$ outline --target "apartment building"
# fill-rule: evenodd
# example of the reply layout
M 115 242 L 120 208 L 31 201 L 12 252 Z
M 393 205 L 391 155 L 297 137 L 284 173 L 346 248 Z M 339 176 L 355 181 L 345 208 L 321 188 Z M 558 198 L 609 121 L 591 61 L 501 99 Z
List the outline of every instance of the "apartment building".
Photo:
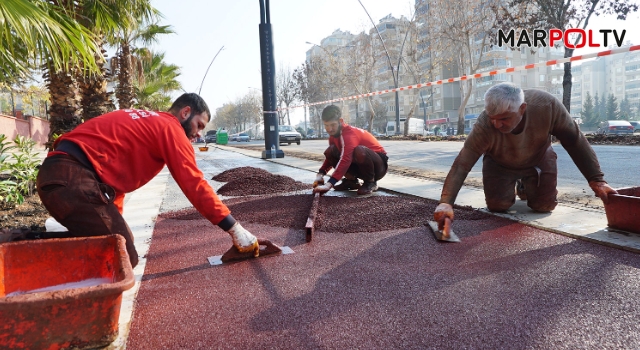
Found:
M 307 60 L 316 55 L 330 55 L 342 58 L 341 64 L 346 65 L 346 71 L 356 74 L 356 68 L 362 66 L 364 41 L 368 42 L 375 58 L 368 68 L 372 75 L 370 83 L 357 89 L 349 84 L 344 92 L 345 96 L 374 91 L 382 91 L 423 82 L 443 80 L 470 74 L 469 67 L 464 71 L 452 59 L 435 61 L 439 53 L 433 52 L 438 36 L 432 34 L 432 0 L 416 0 L 416 16 L 413 23 L 405 17 L 397 18 L 389 15 L 380 19 L 374 29 L 356 35 L 338 30 L 322 40 L 320 47 L 315 44 L 307 53 Z M 612 93 L 620 101 L 626 97 L 635 111 L 640 110 L 640 52 L 631 52 L 624 54 L 606 56 L 580 64 L 574 63 L 572 69 L 573 79 L 571 113 L 574 118 L 579 118 L 587 90 L 592 96 Z M 435 86 L 398 92 L 398 105 L 400 120 L 404 120 L 417 102 L 414 117 L 425 117 L 429 128 L 457 127 L 458 112 L 463 98 L 459 81 Z M 472 90 L 464 110 L 466 129 L 470 129 L 478 115 L 484 110 L 484 93 L 492 86 L 501 82 L 512 82 L 526 89 L 541 89 L 562 100 L 563 90 L 564 63 L 507 73 L 498 74 L 473 80 Z M 481 32 L 472 45 L 473 61 L 479 63 L 474 73 L 490 71 L 564 58 L 564 47 L 530 47 L 511 48 L 486 45 L 482 47 Z M 343 103 L 343 112 L 354 125 L 365 126 L 366 119 L 361 116 L 371 114 L 371 104 L 364 98 Z M 396 97 L 393 92 L 373 97 L 386 107 L 386 117 L 388 121 L 396 121 Z M 406 44 L 402 47 L 407 31 L 411 31 Z M 398 66 L 401 49 L 405 60 Z M 408 59 L 413 59 L 417 65 L 406 64 Z M 384 42 L 384 46 L 378 36 L 378 32 Z M 397 74 L 397 85 L 393 74 Z
M 593 99 L 596 95 L 608 97 L 611 93 L 615 97 L 618 103 L 627 98 L 631 108 L 632 114 L 637 117 L 640 109 L 640 52 L 635 51 L 601 57 L 591 60 L 585 61 L 578 65 L 572 66 L 572 90 L 571 113 L 574 118 L 579 118 L 586 98 L 587 92 Z

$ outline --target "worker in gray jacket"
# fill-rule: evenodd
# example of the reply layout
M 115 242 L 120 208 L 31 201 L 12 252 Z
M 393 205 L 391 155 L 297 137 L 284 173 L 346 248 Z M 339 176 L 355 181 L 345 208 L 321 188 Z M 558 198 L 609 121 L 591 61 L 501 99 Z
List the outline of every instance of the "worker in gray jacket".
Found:
M 595 153 L 567 110 L 559 100 L 545 91 L 532 89 L 525 91 L 511 83 L 500 83 L 490 88 L 485 95 L 485 109 L 478 118 L 462 149 L 453 164 L 446 178 L 441 195 L 440 203 L 434 212 L 434 217 L 442 230 L 446 216 L 453 221 L 454 214 L 452 206 L 463 183 L 469 172 L 480 157 L 484 154 L 482 175 L 486 203 L 489 211 L 504 212 L 515 203 L 516 192 L 521 199 L 526 200 L 529 207 L 538 212 L 550 212 L 557 206 L 557 156 L 551 146 L 551 137 L 555 136 L 561 143 L 588 182 L 595 195 L 607 203 L 608 194 L 618 193 L 606 183 Z

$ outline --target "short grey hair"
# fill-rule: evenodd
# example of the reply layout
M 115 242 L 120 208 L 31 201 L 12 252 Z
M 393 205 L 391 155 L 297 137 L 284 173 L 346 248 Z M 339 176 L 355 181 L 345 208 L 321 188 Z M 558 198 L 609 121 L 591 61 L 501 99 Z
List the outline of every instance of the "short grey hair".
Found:
M 517 112 L 519 108 L 524 102 L 524 93 L 522 89 L 514 84 L 509 82 L 504 82 L 493 86 L 487 90 L 484 97 L 485 101 L 485 111 L 490 116 L 501 114 L 508 111 L 511 112 Z

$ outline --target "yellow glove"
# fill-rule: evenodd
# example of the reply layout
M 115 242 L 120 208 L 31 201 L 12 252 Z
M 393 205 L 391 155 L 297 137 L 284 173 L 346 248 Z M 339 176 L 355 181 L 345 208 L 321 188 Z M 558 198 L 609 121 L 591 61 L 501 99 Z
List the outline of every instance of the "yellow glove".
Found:
M 236 223 L 232 228 L 227 231 L 232 237 L 233 245 L 237 248 L 240 253 L 244 253 L 253 252 L 255 258 L 259 256 L 260 248 L 257 238 L 238 223 Z
M 324 175 L 322 173 L 318 173 L 314 182 L 313 183 L 313 187 L 315 188 L 319 185 L 323 185 L 324 183 Z
M 331 183 L 325 183 L 327 184 L 317 186 L 313 189 L 313 193 L 318 193 L 323 194 L 329 191 L 333 186 Z

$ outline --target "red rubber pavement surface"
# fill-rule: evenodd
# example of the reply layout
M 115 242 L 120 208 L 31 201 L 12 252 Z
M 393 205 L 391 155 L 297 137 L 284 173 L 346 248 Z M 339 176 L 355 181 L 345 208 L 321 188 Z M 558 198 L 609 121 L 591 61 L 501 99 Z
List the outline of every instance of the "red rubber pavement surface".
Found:
M 426 226 L 390 231 L 345 234 L 317 232 L 312 243 L 304 243 L 304 230 L 285 229 L 243 222 L 243 226 L 258 236 L 267 238 L 276 244 L 290 246 L 296 253 L 210 267 L 206 257 L 223 254 L 230 246 L 229 236 L 193 214 L 194 220 L 157 219 L 144 277 L 136 302 L 127 349 L 236 349 L 240 348 L 315 349 L 388 349 L 392 348 L 513 349 L 640 348 L 640 260 L 637 254 L 565 237 L 495 217 L 467 222 L 457 220 L 453 226 L 463 243 L 437 243 Z

